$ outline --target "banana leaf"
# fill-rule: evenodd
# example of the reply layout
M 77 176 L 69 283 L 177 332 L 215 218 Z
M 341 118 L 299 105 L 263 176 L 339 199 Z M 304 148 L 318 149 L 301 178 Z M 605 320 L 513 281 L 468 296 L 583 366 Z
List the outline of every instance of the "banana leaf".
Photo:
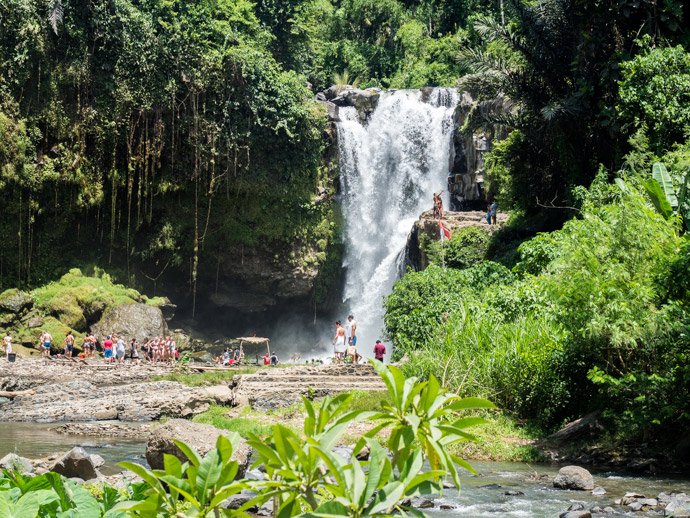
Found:
M 652 176 L 659 184 L 670 206 L 674 210 L 678 208 L 678 202 L 671 180 L 670 176 L 664 164 L 659 162 L 653 164 L 652 172 Z
M 660 184 L 655 179 L 651 178 L 646 180 L 643 184 L 649 196 L 652 203 L 660 214 L 666 219 L 670 219 L 674 212 L 667 198 L 664 193 Z

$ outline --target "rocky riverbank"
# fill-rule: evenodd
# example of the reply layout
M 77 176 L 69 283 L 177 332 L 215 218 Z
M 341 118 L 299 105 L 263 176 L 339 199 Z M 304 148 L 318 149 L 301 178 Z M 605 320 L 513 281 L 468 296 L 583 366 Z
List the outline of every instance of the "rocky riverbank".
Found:
M 174 371 L 175 367 L 163 364 L 119 365 L 105 365 L 102 360 L 60 359 L 52 360 L 21 357 L 12 363 L 0 358 L 0 391 L 19 391 L 33 389 L 42 385 L 59 383 L 71 381 L 87 381 L 97 386 L 117 385 L 136 382 L 146 381 L 157 375 L 164 375 Z

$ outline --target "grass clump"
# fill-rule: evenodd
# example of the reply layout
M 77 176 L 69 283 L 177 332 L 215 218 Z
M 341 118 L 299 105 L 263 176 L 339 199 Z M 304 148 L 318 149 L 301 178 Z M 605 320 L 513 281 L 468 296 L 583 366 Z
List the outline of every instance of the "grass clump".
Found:
M 212 405 L 208 410 L 195 416 L 192 421 L 196 423 L 209 424 L 221 429 L 236 432 L 245 439 L 249 439 L 251 433 L 263 439 L 267 438 L 271 433 L 271 425 L 253 418 L 244 416 L 238 417 L 227 417 L 226 414 L 229 408 L 217 405 Z
M 190 387 L 207 386 L 226 384 L 231 380 L 233 376 L 243 374 L 254 374 L 260 367 L 246 366 L 231 370 L 194 373 L 186 371 L 176 371 L 163 375 L 159 375 L 152 377 L 152 381 L 173 381 L 178 382 Z

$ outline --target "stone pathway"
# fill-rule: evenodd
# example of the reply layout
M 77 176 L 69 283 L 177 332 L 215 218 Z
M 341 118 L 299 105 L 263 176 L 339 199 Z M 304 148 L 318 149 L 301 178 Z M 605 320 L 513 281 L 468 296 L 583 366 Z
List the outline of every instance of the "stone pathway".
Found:
M 353 390 L 376 391 L 386 391 L 386 386 L 370 364 L 366 363 L 357 366 L 348 364 L 319 366 L 300 366 L 260 370 L 256 373 L 235 376 L 231 385 L 239 404 L 247 402 L 254 410 L 267 410 L 286 407 L 301 401 L 300 395 L 311 397 L 320 397 L 337 394 Z

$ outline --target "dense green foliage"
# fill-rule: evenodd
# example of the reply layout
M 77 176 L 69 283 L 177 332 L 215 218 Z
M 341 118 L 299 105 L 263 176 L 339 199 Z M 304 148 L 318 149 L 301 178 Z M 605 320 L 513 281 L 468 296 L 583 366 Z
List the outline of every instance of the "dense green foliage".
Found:
M 535 419 L 548 428 L 591 409 L 605 408 L 625 434 L 661 439 L 667 426 L 690 428 L 688 401 L 690 386 L 687 372 L 689 319 L 688 302 L 687 236 L 679 237 L 679 219 L 665 217 L 656 210 L 635 177 L 609 186 L 602 175 L 584 196 L 580 217 L 571 220 L 558 232 L 540 235 L 519 247 L 521 260 L 513 270 L 496 275 L 498 266 L 488 261 L 463 270 L 442 269 L 435 265 L 422 272 L 406 274 L 386 300 L 386 326 L 398 357 L 409 354 L 408 372 L 421 375 L 430 371 L 463 395 L 484 395 L 524 417 Z

